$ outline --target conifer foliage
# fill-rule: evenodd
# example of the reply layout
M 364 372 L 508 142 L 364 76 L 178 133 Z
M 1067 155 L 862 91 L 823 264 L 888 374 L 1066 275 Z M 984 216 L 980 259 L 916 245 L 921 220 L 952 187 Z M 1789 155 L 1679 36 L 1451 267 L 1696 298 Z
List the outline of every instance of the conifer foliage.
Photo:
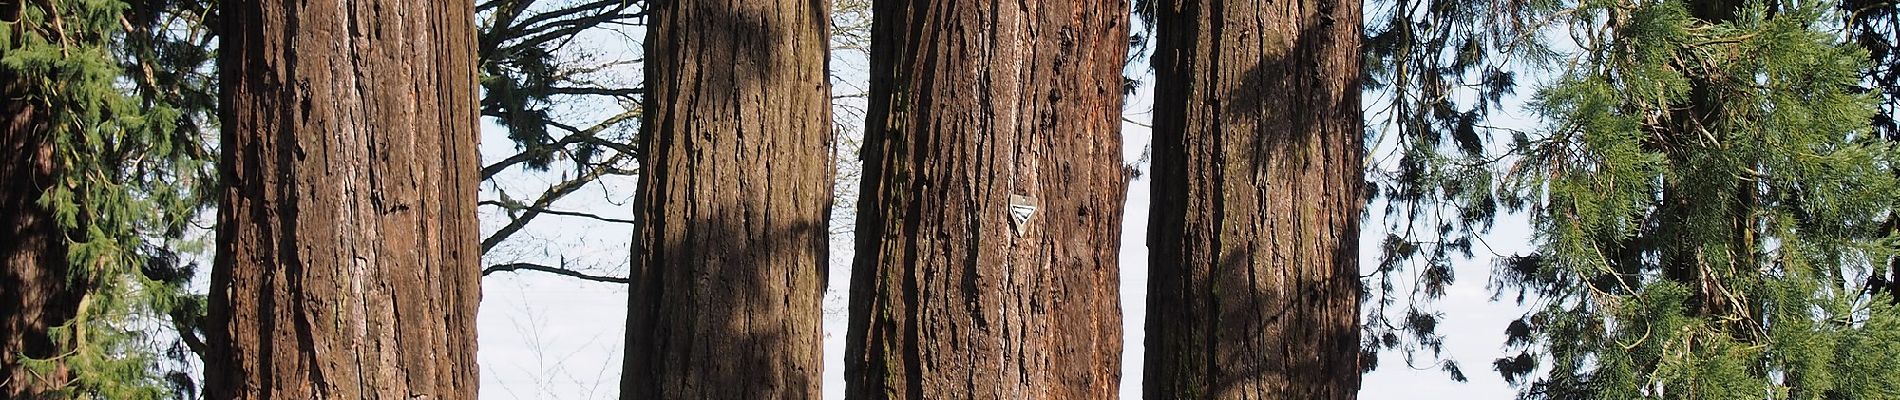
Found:
M 1455 381 L 1466 380 L 1461 367 L 1454 359 L 1443 357 L 1444 334 L 1438 330 L 1442 313 L 1431 304 L 1459 280 L 1453 262 L 1471 258 L 1484 248 L 1484 240 L 1502 211 L 1495 189 L 1502 159 L 1493 118 L 1503 114 L 1524 78 L 1518 66 L 1549 61 L 1554 54 L 1538 36 L 1525 34 L 1562 3 L 1548 0 L 1509 1 L 1471 0 L 1367 0 L 1364 40 L 1367 144 L 1365 169 L 1369 210 L 1376 211 L 1366 219 L 1368 234 L 1380 236 L 1377 260 L 1365 266 L 1364 307 L 1362 328 L 1363 369 L 1377 369 L 1381 350 L 1400 350 L 1408 368 L 1439 368 Z
M 1855 92 L 1865 53 L 1830 33 L 1830 5 L 1806 2 L 1672 1 L 1587 2 L 1550 17 L 1577 38 L 1579 50 L 1562 64 L 1555 82 L 1536 93 L 1531 107 L 1544 118 L 1541 130 L 1512 138 L 1517 160 L 1504 180 L 1504 205 L 1530 211 L 1538 252 L 1503 261 L 1493 277 L 1496 288 L 1531 304 L 1531 312 L 1508 325 L 1509 342 L 1519 352 L 1492 365 L 1527 398 L 1892 398 L 1900 368 L 1900 313 L 1868 292 L 1862 282 L 1894 249 L 1879 229 L 1896 194 L 1894 177 L 1882 167 L 1894 162 L 1892 148 L 1869 130 L 1873 100 Z
M 1506 326 L 1511 354 L 1491 364 L 1529 398 L 1724 397 L 1808 397 L 1863 398 L 1884 394 L 1885 352 L 1894 333 L 1891 314 L 1868 290 L 1886 284 L 1893 246 L 1891 148 L 1877 139 L 1889 131 L 1880 89 L 1892 77 L 1892 2 L 1811 3 L 1711 1 L 1585 2 L 1539 1 L 1393 1 L 1371 2 L 1367 31 L 1370 148 L 1368 178 L 1390 224 L 1367 288 L 1366 350 L 1401 349 L 1410 364 L 1418 351 L 1436 355 L 1445 342 L 1429 304 L 1453 282 L 1452 260 L 1472 257 L 1478 240 L 1504 212 L 1530 212 L 1539 251 L 1500 261 L 1490 283 L 1498 295 L 1529 304 L 1532 312 Z M 1529 96 L 1543 129 L 1520 131 L 1491 120 L 1527 72 L 1556 81 Z M 1874 65 L 1862 65 L 1860 49 L 1841 40 L 1838 21 L 1848 21 L 1847 39 L 1873 53 Z M 1454 381 L 1464 377 L 1454 360 L 1439 360 Z
M 127 71 L 159 69 L 138 44 L 158 43 L 155 38 L 123 29 L 147 24 L 127 3 L 107 0 L 46 0 L 0 2 L 0 119 L 6 123 L 0 137 L 0 230 L 0 333 L 0 397 L 145 399 L 166 396 L 173 389 L 189 390 L 189 381 L 168 381 L 157 364 L 168 343 L 145 329 L 176 311 L 197 309 L 194 297 L 182 294 L 179 286 L 192 275 L 172 254 L 190 244 L 176 241 L 198 204 L 196 188 L 203 183 L 204 153 L 187 128 L 192 113 L 177 106 L 179 97 L 158 95 L 179 85 L 140 79 Z

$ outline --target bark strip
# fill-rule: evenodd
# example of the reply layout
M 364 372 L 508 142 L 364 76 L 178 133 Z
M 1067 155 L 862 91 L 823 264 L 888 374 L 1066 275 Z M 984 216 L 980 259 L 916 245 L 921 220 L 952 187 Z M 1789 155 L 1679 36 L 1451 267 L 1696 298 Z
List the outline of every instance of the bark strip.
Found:
M 642 173 L 638 188 L 625 365 L 622 375 L 623 399 L 820 399 L 823 343 L 821 301 L 828 258 L 827 238 L 832 186 L 830 97 L 827 70 L 829 9 L 823 0 L 766 0 L 744 1 L 681 0 L 650 2 L 645 61 L 647 88 L 640 143 Z
M 869 107 L 846 353 L 847 398 L 856 399 L 1113 399 L 1119 382 L 1121 342 L 1117 260 L 1126 187 L 1121 161 L 1122 68 L 1127 49 L 1128 3 L 1115 0 L 1000 1 L 878 0 L 874 4 Z M 1021 224 L 1012 219 L 1012 200 L 1033 210 Z
M 214 399 L 474 399 L 477 386 L 475 316 L 479 301 L 478 226 L 474 210 L 478 177 L 473 3 L 466 2 L 338 0 L 317 2 L 263 0 L 221 2 L 222 178 L 227 183 L 220 200 L 217 258 L 213 269 L 206 363 L 206 395 Z
M 69 382 L 70 375 L 58 367 L 42 372 L 30 371 L 23 363 L 22 356 L 38 359 L 50 359 L 60 355 L 61 348 L 49 334 L 49 329 L 66 323 L 77 314 L 82 288 L 70 281 L 67 240 L 55 222 L 52 211 L 38 204 L 54 180 L 54 157 L 46 109 L 32 101 L 31 83 L 0 68 L 0 399 L 31 399 L 51 395 Z M 0 17 L 6 17 L 9 10 L 0 10 Z
M 1363 138 L 1360 103 L 1360 2 L 1356 0 L 1192 0 L 1157 4 L 1156 97 L 1152 199 L 1149 230 L 1150 271 L 1144 378 L 1144 397 L 1156 399 L 1354 399 L 1359 383 L 1357 247 L 1364 188 L 1362 169 Z

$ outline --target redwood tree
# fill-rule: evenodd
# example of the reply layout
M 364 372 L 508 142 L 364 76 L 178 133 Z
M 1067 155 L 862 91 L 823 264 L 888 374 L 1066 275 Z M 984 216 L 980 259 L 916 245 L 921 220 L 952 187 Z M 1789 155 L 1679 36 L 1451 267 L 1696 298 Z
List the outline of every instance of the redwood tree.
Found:
M 1351 399 L 1358 389 L 1358 239 L 1363 187 L 1360 95 L 1360 1 L 1322 0 L 1304 2 L 1188 0 L 1157 5 L 1156 91 L 1152 209 L 1149 228 L 1150 268 L 1144 387 L 1146 398 L 1293 399 Z
M 221 399 L 297 398 L 472 399 L 477 391 L 475 315 L 479 301 L 477 227 L 474 210 L 477 180 L 473 4 L 465 2 L 343 0 L 322 2 L 263 0 L 221 2 L 222 179 L 227 183 L 220 200 L 217 257 L 213 270 L 206 361 L 206 397 Z
M 831 187 L 831 124 L 827 60 L 829 11 L 825 0 L 714 1 L 681 0 L 650 3 L 645 56 L 646 98 L 640 140 L 640 164 L 644 168 L 636 196 L 637 228 L 632 260 L 623 399 L 815 399 L 821 397 L 822 309 Z
M 1126 183 L 1122 170 L 1119 123 L 1128 23 L 1126 1 L 1064 0 L 1033 2 L 921 0 L 881 0 L 874 3 L 869 110 L 863 152 L 864 166 L 851 290 L 846 370 L 847 398 L 1097 399 L 1113 397 L 1119 381 L 1118 243 Z
M 0 398 L 154 398 L 172 388 L 156 360 L 171 341 L 146 334 L 150 322 L 188 313 L 197 304 L 180 289 L 192 274 L 168 249 L 197 209 L 200 158 L 197 144 L 176 89 L 186 84 L 157 81 L 193 58 L 186 51 L 153 58 L 143 46 L 157 40 L 141 30 L 150 20 L 140 16 L 175 9 L 148 4 L 73 0 L 22 1 L 0 0 Z
M 37 398 L 63 387 L 69 378 L 63 368 L 36 373 L 27 369 L 22 358 L 46 359 L 57 356 L 61 349 L 49 334 L 48 329 L 68 322 L 75 314 L 82 290 L 69 279 L 66 242 L 54 221 L 53 211 L 38 203 L 54 179 L 53 146 L 44 105 L 24 100 L 34 93 L 31 84 L 10 70 L 0 69 L 0 113 L 0 310 L 5 310 L 0 320 L 0 398 Z

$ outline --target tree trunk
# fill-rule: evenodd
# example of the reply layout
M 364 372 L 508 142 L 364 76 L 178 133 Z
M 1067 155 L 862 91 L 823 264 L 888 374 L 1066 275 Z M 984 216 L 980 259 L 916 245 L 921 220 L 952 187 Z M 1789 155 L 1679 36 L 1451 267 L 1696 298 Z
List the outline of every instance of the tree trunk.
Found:
M 79 287 L 69 282 L 66 240 L 55 223 L 51 212 L 38 204 L 47 186 L 53 184 L 54 171 L 53 153 L 44 109 L 33 101 L 29 82 L 0 67 L 0 180 L 0 264 L 0 318 L 0 399 L 28 399 L 51 395 L 68 382 L 69 376 L 60 368 L 42 372 L 31 372 L 22 363 L 21 355 L 41 360 L 58 356 L 61 349 L 48 334 L 48 328 L 64 324 L 76 315 L 81 292 Z M 0 7 L 0 18 L 7 17 L 16 7 Z M 19 20 L 12 16 L 7 21 Z
M 479 299 L 476 199 L 476 105 L 472 3 L 464 1 L 301 1 L 264 0 L 221 2 L 222 177 L 216 262 L 213 269 L 206 363 L 206 395 L 214 399 L 474 399 L 477 385 L 475 317 Z
M 1158 7 L 1152 212 L 1149 228 L 1150 272 L 1144 379 L 1144 396 L 1153 399 L 1352 399 L 1360 381 L 1358 319 L 1358 241 L 1363 199 L 1360 25 L 1361 3 L 1356 0 L 1323 0 L 1298 2 L 1189 0 L 1163 3 Z
M 622 399 L 816 399 L 821 397 L 822 346 L 821 303 L 827 265 L 828 226 L 831 197 L 831 119 L 827 62 L 829 11 L 823 0 L 764 0 L 747 2 L 680 0 L 651 3 L 645 63 L 647 96 L 640 140 L 643 171 L 636 196 L 637 225 L 633 257 Z
M 929 399 L 1113 398 L 1119 382 L 1118 246 L 1126 183 L 1122 170 L 1119 122 L 1128 25 L 1126 1 L 1070 0 L 1030 2 L 921 0 L 875 1 L 869 107 L 846 355 L 847 398 L 857 399 Z

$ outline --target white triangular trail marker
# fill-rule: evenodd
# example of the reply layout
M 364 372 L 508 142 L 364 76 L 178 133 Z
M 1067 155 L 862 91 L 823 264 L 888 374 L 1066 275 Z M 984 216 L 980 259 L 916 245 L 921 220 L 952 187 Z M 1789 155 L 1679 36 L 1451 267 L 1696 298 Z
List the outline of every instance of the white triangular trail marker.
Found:
M 1011 195 L 1009 207 L 1013 231 L 1020 237 L 1024 235 L 1029 221 L 1033 216 L 1037 208 L 1033 198 L 1020 195 Z

